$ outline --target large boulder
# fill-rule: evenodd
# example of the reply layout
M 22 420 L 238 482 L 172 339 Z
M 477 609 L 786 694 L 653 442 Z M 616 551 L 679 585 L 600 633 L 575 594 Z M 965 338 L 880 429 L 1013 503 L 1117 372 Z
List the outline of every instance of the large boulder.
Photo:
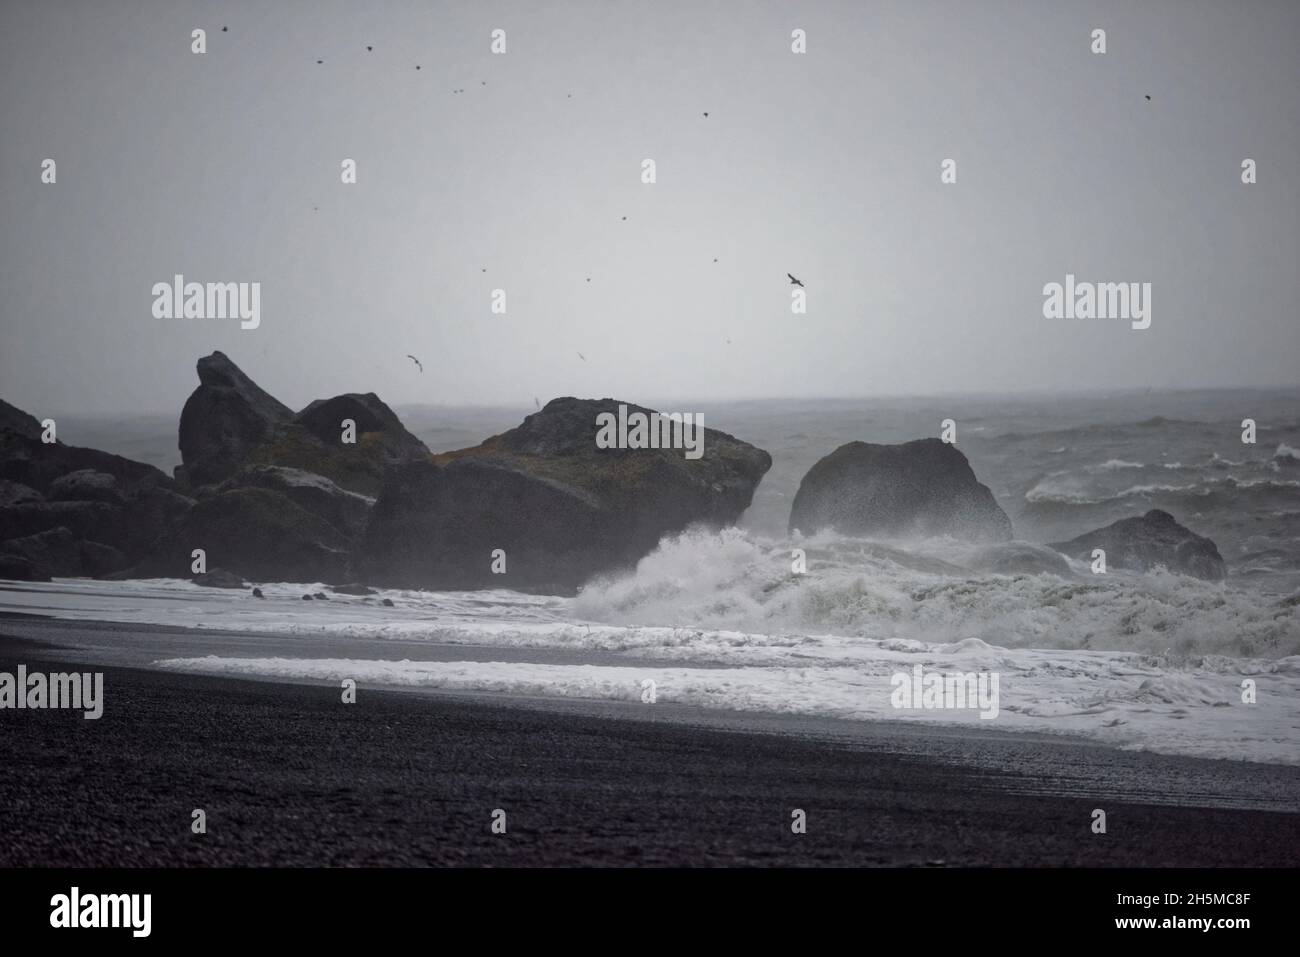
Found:
M 51 484 L 50 497 L 57 501 L 96 501 L 119 505 L 125 503 L 125 497 L 116 477 L 108 473 L 89 469 L 81 469 L 55 479 Z
M 91 470 L 112 476 L 123 489 L 145 482 L 173 488 L 173 481 L 158 469 L 150 465 L 96 449 L 65 445 L 61 442 L 43 443 L 40 439 L 10 429 L 0 429 L 0 479 L 23 484 L 50 498 L 53 483 L 59 478 L 80 470 Z
M 21 581 L 44 582 L 50 581 L 52 577 L 49 571 L 38 563 L 16 554 L 9 554 L 0 550 L 0 579 Z
M 193 486 L 219 482 L 236 472 L 255 449 L 273 439 L 279 427 L 290 422 L 293 412 L 264 391 L 222 353 L 218 351 L 198 360 L 197 367 L 200 384 L 183 406 L 179 428 L 179 443 L 185 478 Z
M 1106 527 L 1086 533 L 1067 542 L 1050 543 L 1049 547 L 1075 559 L 1091 561 L 1093 548 L 1104 549 L 1108 567 L 1146 572 L 1160 565 L 1171 571 L 1207 580 L 1220 580 L 1226 577 L 1225 563 L 1213 541 L 1198 535 L 1181 525 L 1168 512 L 1152 509 L 1142 516 L 1119 520 Z
M 33 560 L 46 563 L 39 571 L 63 575 L 112 575 L 147 556 L 165 532 L 193 503 L 177 492 L 173 481 L 155 467 L 99 450 L 39 441 L 40 427 L 29 427 L 34 418 L 0 402 L 0 542 L 11 546 L 9 554 L 29 553 L 36 546 L 54 556 L 37 555 Z M 67 544 L 67 534 L 75 547 Z
M 25 559 L 49 575 L 68 577 L 83 576 L 82 558 L 78 539 L 68 528 L 58 527 L 27 536 L 8 540 L 0 544 L 0 553 Z
M 854 442 L 842 446 L 816 463 L 803 478 L 793 503 L 789 527 L 809 535 L 830 528 L 842 534 L 889 538 L 947 536 L 974 542 L 998 542 L 1012 539 L 1011 521 L 996 502 L 990 490 L 978 481 L 965 456 L 952 445 L 932 437 L 895 446 Z
M 138 574 L 191 577 L 192 551 L 203 548 L 208 566 L 221 568 L 252 581 L 278 581 L 343 583 L 350 580 L 346 537 L 330 523 L 300 507 L 285 495 L 263 488 L 236 488 L 199 499 L 137 570 Z
M 219 484 L 250 466 L 277 466 L 322 475 L 344 489 L 370 496 L 378 494 L 386 467 L 413 458 L 427 458 L 428 448 L 403 428 L 396 415 L 376 396 L 351 394 L 313 402 L 296 415 L 264 391 L 222 353 L 216 352 L 198 361 L 200 385 L 186 402 L 180 422 L 179 443 L 183 464 L 177 470 L 177 478 L 191 488 Z M 344 442 L 343 420 L 350 419 L 356 424 L 355 442 Z
M 756 485 L 772 464 L 769 454 L 718 430 L 705 429 L 702 458 L 687 459 L 681 449 L 603 449 L 596 446 L 597 416 L 603 413 L 656 413 L 612 399 L 590 400 L 556 398 L 516 428 L 474 447 L 395 467 L 378 498 L 359 551 L 358 564 L 364 581 L 400 587 L 466 588 L 495 586 L 545 590 L 572 590 L 594 574 L 629 566 L 654 549 L 662 537 L 698 522 L 718 526 L 734 523 L 749 505 Z M 506 574 L 493 574 L 493 551 L 505 552 Z
M 6 479 L 0 479 L 0 508 L 14 505 L 39 503 L 44 501 L 44 496 L 38 491 L 24 484 Z
M 352 393 L 313 401 L 295 416 L 295 421 L 323 443 L 337 446 L 342 432 L 342 423 L 349 419 L 354 422 L 357 434 L 357 450 L 369 457 L 378 457 L 388 465 L 428 457 L 429 451 L 422 441 L 406 430 L 394 412 L 373 393 L 359 394 Z
M 280 493 L 307 511 L 324 519 L 350 539 L 356 537 L 364 530 L 374 499 L 342 488 L 323 476 L 297 469 L 278 466 L 248 466 L 215 489 L 219 493 L 239 488 L 264 488 Z
M 102 541 L 114 541 L 125 525 L 124 511 L 121 507 L 102 502 L 74 501 L 30 502 L 0 508 L 0 539 L 23 537 L 61 527 L 65 528 L 78 538 Z

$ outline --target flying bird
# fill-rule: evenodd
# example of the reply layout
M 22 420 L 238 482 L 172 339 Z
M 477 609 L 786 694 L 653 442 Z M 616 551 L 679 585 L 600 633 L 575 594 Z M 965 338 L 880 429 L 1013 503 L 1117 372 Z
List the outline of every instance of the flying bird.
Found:
M 804 285 L 801 281 L 788 272 L 787 275 L 790 280 L 791 284 L 802 288 Z
M 373 46 L 371 45 L 367 45 L 366 48 L 367 52 L 371 52 L 373 50 Z
M 220 29 L 222 29 L 222 32 L 228 32 L 228 28 L 227 26 L 224 26 Z
M 1152 97 L 1149 94 L 1144 96 L 1147 101 L 1151 101 Z
M 578 352 L 579 357 L 585 362 L 586 361 L 585 356 L 583 356 L 581 352 Z
M 709 115 L 709 113 L 707 112 L 703 112 L 703 115 L 706 119 Z
M 540 409 L 540 403 L 537 397 L 534 398 L 535 406 Z
M 419 369 L 422 374 L 423 371 L 423 367 L 421 362 L 415 357 L 413 355 L 407 354 L 407 357 L 411 359 L 415 363 Z

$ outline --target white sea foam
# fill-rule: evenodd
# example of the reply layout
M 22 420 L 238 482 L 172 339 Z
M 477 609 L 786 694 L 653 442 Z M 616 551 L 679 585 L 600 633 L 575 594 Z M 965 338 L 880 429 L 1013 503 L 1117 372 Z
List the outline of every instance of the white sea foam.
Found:
M 912 665 L 1002 673 L 1002 727 L 1067 731 L 1130 747 L 1267 761 L 1296 760 L 1300 698 L 1300 603 L 1269 599 L 1231 583 L 1211 583 L 1167 573 L 1093 575 L 1079 562 L 1073 574 L 992 574 L 970 570 L 987 550 L 949 540 L 883 543 L 821 535 L 793 542 L 769 540 L 733 529 L 692 531 L 667 539 L 631 573 L 591 583 L 574 598 L 527 595 L 503 589 L 473 592 L 384 591 L 370 598 L 331 595 L 332 601 L 301 601 L 322 585 L 262 584 L 265 601 L 242 591 L 203 588 L 181 580 L 118 582 L 76 580 L 0 585 L 0 608 L 65 618 L 314 636 L 302 660 L 269 664 L 260 659 L 233 661 L 195 656 L 208 671 L 332 679 L 330 641 L 357 638 L 415 640 L 481 648 L 510 648 L 515 659 L 533 649 L 627 655 L 629 674 L 604 658 L 598 666 L 529 663 L 376 661 L 350 676 L 376 683 L 621 698 L 652 676 L 669 699 L 716 707 L 893 720 L 966 720 L 947 713 L 887 713 L 876 698 L 894 671 Z M 1239 685 L 1244 676 L 1259 682 L 1259 705 L 1241 705 Z M 807 574 L 792 572 L 791 547 L 806 551 Z
M 928 671 L 999 672 L 1001 712 L 988 724 L 1004 730 L 1072 734 L 1128 749 L 1288 764 L 1300 763 L 1295 734 L 1300 715 L 1300 658 L 1277 663 L 1253 674 L 1261 704 L 1241 703 L 1242 671 L 1202 669 L 1172 673 L 1130 655 L 1046 652 L 1015 654 L 978 642 L 928 648 L 876 646 L 872 655 L 850 667 L 782 667 L 714 668 L 562 665 L 521 662 L 443 662 L 330 659 L 200 657 L 160 661 L 159 667 L 189 672 L 337 682 L 350 677 L 360 684 L 640 702 L 646 678 L 654 682 L 657 702 L 759 712 L 792 713 L 856 720 L 891 720 L 980 725 L 979 710 L 895 709 L 891 703 L 891 676 L 921 662 Z

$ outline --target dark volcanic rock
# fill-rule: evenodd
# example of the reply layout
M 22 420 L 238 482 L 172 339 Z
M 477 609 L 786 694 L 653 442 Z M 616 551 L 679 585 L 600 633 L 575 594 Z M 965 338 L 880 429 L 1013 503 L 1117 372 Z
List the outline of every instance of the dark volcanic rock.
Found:
M 42 430 L 40 423 L 34 416 L 0 399 L 0 431 L 9 430 L 27 438 L 39 440 Z
M 0 538 L 13 538 L 27 536 L 63 526 L 78 538 L 109 542 L 114 542 L 123 524 L 124 511 L 121 507 L 102 502 L 74 501 L 28 503 L 0 508 Z
M 175 483 L 161 471 L 148 465 L 98 450 L 43 442 L 26 431 L 0 428 L 0 541 L 24 538 L 63 528 L 79 543 L 77 549 L 61 551 L 55 575 L 117 575 L 132 563 L 145 558 L 167 530 L 193 503 L 175 491 Z M 24 413 L 5 405 L 4 421 L 20 420 Z
M 131 560 L 119 549 L 98 542 L 82 540 L 79 545 L 82 573 L 89 576 L 99 578 L 112 576 L 125 570 L 131 565 Z
M 793 503 L 789 527 L 809 535 L 830 527 L 842 534 L 885 537 L 948 536 L 974 542 L 1006 541 L 1012 538 L 1011 521 L 997 504 L 990 490 L 978 481 L 965 456 L 956 447 L 933 437 L 894 446 L 853 442 L 842 446 L 815 464 L 804 477 Z
M 145 482 L 168 488 L 174 488 L 173 480 L 152 466 L 99 450 L 65 445 L 60 442 L 46 444 L 35 438 L 14 431 L 0 430 L 0 478 L 24 484 L 49 497 L 54 480 L 70 473 L 87 469 L 113 476 L 124 489 Z
M 117 549 L 99 542 L 82 539 L 67 528 L 59 526 L 30 535 L 0 542 L 0 554 L 8 560 L 17 559 L 29 562 L 36 577 L 25 580 L 48 580 L 49 576 L 72 577 L 88 576 L 99 577 L 122 571 L 130 564 L 127 556 Z M 12 565 L 13 571 L 21 571 L 21 565 Z M 1 573 L 0 577 L 17 577 Z
M 347 544 L 343 534 L 323 519 L 306 511 L 283 495 L 266 489 L 240 488 L 203 498 L 193 506 L 139 571 L 143 574 L 191 577 L 192 549 L 204 548 L 208 563 L 255 581 L 340 582 L 349 581 Z
M 125 502 L 125 497 L 115 476 L 91 469 L 80 469 L 54 480 L 50 488 L 50 498 L 59 501 L 97 501 L 120 505 Z
M 1214 542 L 1207 538 L 1197 535 L 1178 523 L 1171 514 L 1160 510 L 1151 510 L 1142 516 L 1119 520 L 1106 527 L 1089 532 L 1067 542 L 1050 543 L 1049 547 L 1078 560 L 1091 561 L 1093 548 L 1101 548 L 1105 550 L 1107 567 L 1143 571 L 1163 566 L 1172 571 L 1207 580 L 1220 580 L 1227 576 L 1225 564 Z
M 377 455 L 390 464 L 429 456 L 429 450 L 420 440 L 406 430 L 394 412 L 373 393 L 359 394 L 352 393 L 314 401 L 297 414 L 295 420 L 313 435 L 327 445 L 338 445 L 342 431 L 341 423 L 346 419 L 352 419 L 356 425 L 358 449 L 364 453 Z
M 207 572 L 196 575 L 191 579 L 193 583 L 199 586 L 242 590 L 246 585 L 244 581 L 240 576 L 221 568 L 213 568 Z
M 179 446 L 187 480 L 194 486 L 221 481 L 237 471 L 256 448 L 274 437 L 278 427 L 291 421 L 292 411 L 261 389 L 220 351 L 198 360 L 197 369 L 201 385 L 189 397 L 182 411 L 179 429 Z
M 767 453 L 717 430 L 706 429 L 703 458 L 688 460 L 680 449 L 599 449 L 595 443 L 598 413 L 618 414 L 619 401 L 561 398 L 529 417 L 518 427 L 474 447 L 395 467 L 376 503 L 360 549 L 359 565 L 367 582 L 403 587 L 572 589 L 594 574 L 628 566 L 655 548 L 662 536 L 699 522 L 717 526 L 734 523 L 749 505 L 755 488 L 772 463 Z M 494 549 L 506 552 L 506 574 L 492 574 Z M 651 411 L 629 404 L 628 413 Z
M 36 490 L 24 484 L 0 478 L 0 508 L 14 505 L 39 503 L 44 501 L 44 496 Z
M 324 476 L 344 489 L 373 497 L 381 486 L 385 467 L 412 457 L 426 458 L 429 451 L 403 427 L 395 414 L 376 396 L 351 394 L 313 402 L 296 415 L 252 382 L 224 353 L 216 352 L 199 360 L 200 387 L 188 399 L 181 417 L 179 442 L 183 463 L 176 475 L 192 488 L 220 483 L 249 466 L 279 466 Z M 351 417 L 357 424 L 356 443 L 343 444 L 341 420 Z
M 49 571 L 39 564 L 21 556 L 0 551 L 0 579 L 23 581 L 50 581 L 52 577 Z
M 25 559 L 50 575 L 64 577 L 76 577 L 84 574 L 81 553 L 77 537 L 68 528 L 58 527 L 20 538 L 11 539 L 0 544 L 0 553 Z
M 263 488 L 280 493 L 304 509 L 324 519 L 349 538 L 354 538 L 364 530 L 374 499 L 342 488 L 323 476 L 297 469 L 279 466 L 248 466 L 216 488 L 219 493 L 238 488 Z

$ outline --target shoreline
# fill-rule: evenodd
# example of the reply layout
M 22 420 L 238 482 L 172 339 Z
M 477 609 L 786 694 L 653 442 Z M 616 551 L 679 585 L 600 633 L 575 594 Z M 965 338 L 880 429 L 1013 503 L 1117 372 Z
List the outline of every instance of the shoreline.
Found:
M 94 664 L 105 673 L 105 716 L 88 722 L 77 712 L 0 713 L 5 732 L 0 738 L 0 825 L 12 838 L 0 852 L 0 866 L 105 866 L 680 865 L 1292 867 L 1300 864 L 1300 769 L 1122 751 L 1092 743 L 1031 739 L 1029 735 L 846 722 L 841 736 L 826 733 L 833 722 L 653 708 L 653 714 L 618 702 L 580 703 L 360 688 L 356 705 L 343 705 L 336 686 L 260 681 Z M 67 669 L 87 662 L 75 649 L 0 637 L 0 667 Z M 190 834 L 190 811 L 201 806 L 207 812 L 208 834 Z M 500 807 L 509 815 L 507 835 L 491 834 L 491 813 Z M 1099 806 L 1109 815 L 1106 835 L 1090 832 L 1091 813 Z M 807 812 L 808 833 L 790 833 L 791 810 Z
M 368 690 L 573 714 L 586 717 L 670 722 L 685 726 L 736 729 L 851 743 L 863 739 L 910 741 L 913 737 L 994 740 L 1031 747 L 1040 744 L 1103 750 L 1115 754 L 1146 755 L 1150 760 L 1201 762 L 1226 768 L 1270 768 L 1295 784 L 1286 799 L 1286 809 L 1300 811 L 1300 764 L 1124 747 L 1071 729 L 1048 730 L 929 720 L 836 717 L 795 711 L 750 710 L 661 701 L 651 706 L 624 699 L 538 694 L 526 692 L 375 683 L 360 679 L 357 686 Z M 31 643 L 34 648 L 57 650 L 72 660 L 165 673 L 198 675 L 214 679 L 337 689 L 337 682 L 315 677 L 157 668 L 157 660 L 201 657 L 322 658 L 318 635 L 66 618 L 0 610 L 0 641 L 10 638 Z M 328 658 L 379 661 L 518 663 L 559 665 L 673 668 L 674 660 L 612 650 L 431 642 L 422 638 L 327 635 Z M 697 669 L 724 669 L 725 665 L 693 661 L 682 663 Z

